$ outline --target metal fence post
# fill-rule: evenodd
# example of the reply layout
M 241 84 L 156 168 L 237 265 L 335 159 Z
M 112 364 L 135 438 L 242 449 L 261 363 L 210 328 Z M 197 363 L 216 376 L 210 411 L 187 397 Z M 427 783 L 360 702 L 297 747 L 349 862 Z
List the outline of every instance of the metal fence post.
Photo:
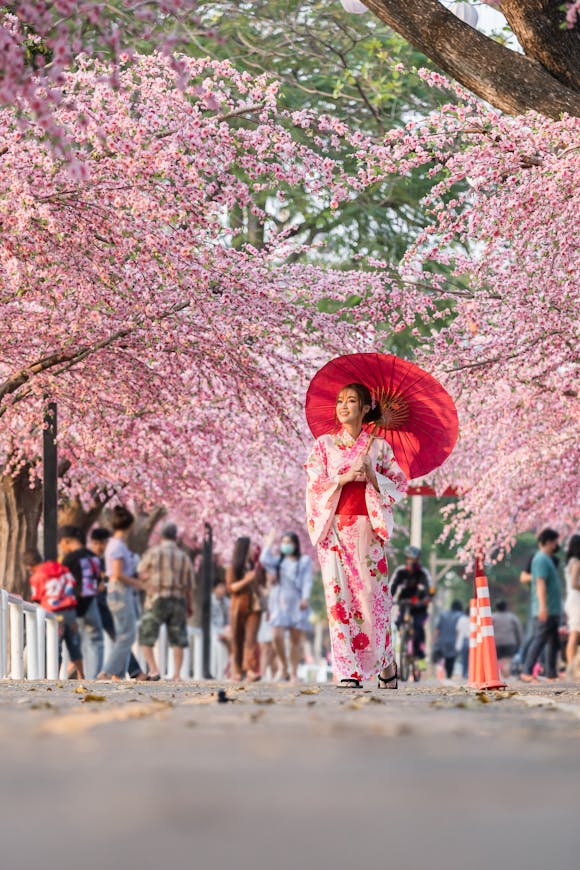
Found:
M 49 402 L 45 416 L 43 436 L 43 533 L 44 555 L 45 560 L 57 560 L 57 526 L 58 522 L 57 503 L 58 472 L 57 467 L 57 406 L 55 402 Z
M 211 525 L 207 521 L 204 525 L 205 531 L 203 545 L 202 568 L 202 614 L 201 624 L 203 635 L 203 678 L 212 680 L 211 667 L 211 599 L 213 583 L 213 535 Z

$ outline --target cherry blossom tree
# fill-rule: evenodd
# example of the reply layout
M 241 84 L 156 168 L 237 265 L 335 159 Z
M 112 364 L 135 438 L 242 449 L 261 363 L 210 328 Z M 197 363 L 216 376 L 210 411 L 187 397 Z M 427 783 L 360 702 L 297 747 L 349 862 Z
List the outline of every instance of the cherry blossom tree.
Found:
M 387 348 L 391 332 L 430 330 L 417 360 L 441 378 L 459 404 L 461 443 L 436 480 L 465 488 L 452 526 L 456 540 L 491 549 L 509 543 L 520 529 L 551 521 L 564 531 L 575 523 L 574 476 L 577 465 L 577 260 L 571 229 L 577 212 L 578 119 L 551 121 L 536 114 L 507 119 L 454 86 L 455 103 L 376 140 L 335 119 L 278 107 L 275 83 L 234 71 L 227 63 L 185 60 L 184 87 L 176 90 L 171 63 L 153 55 L 121 71 L 121 88 L 112 91 L 99 68 L 87 60 L 68 79 L 57 121 L 73 135 L 79 149 L 74 172 L 8 110 L 1 115 L 4 172 L 0 185 L 2 319 L 12 327 L 2 333 L 0 359 L 1 456 L 6 481 L 36 480 L 42 417 L 47 400 L 59 401 L 62 456 L 71 465 L 63 481 L 68 495 L 87 500 L 96 491 L 166 507 L 194 523 L 209 518 L 224 544 L 235 533 L 300 521 L 303 485 L 302 462 L 308 438 L 302 411 L 305 385 L 321 362 L 338 353 Z M 430 171 L 434 185 L 426 204 L 432 222 L 399 265 L 361 258 L 360 271 L 332 270 L 288 260 L 293 244 L 254 202 L 253 195 L 267 191 L 282 204 L 296 187 L 330 207 L 393 175 L 408 177 L 418 168 Z M 227 215 L 239 205 L 267 224 L 262 249 L 234 244 L 240 229 L 231 227 Z M 350 175 L 335 154 L 351 145 Z M 440 75 L 424 73 L 431 85 L 448 87 Z M 23 538 L 16 511 L 12 536 Z M 17 552 L 12 542 L 0 555 Z
M 179 79 L 181 68 L 171 51 L 190 24 L 195 23 L 196 0 L 114 0 L 106 4 L 96 0 L 53 0 L 46 2 L 31 0 L 17 0 L 0 8 L 0 105 L 11 106 L 19 110 L 23 123 L 31 114 L 37 123 L 37 132 L 48 136 L 58 154 L 70 154 L 71 142 L 57 116 L 56 110 L 62 101 L 67 72 L 74 68 L 79 54 L 108 61 L 101 74 L 114 89 L 120 85 L 120 67 L 131 59 L 136 43 L 150 44 L 167 54 Z
M 196 501 L 192 512 L 205 517 L 236 511 L 238 517 L 260 505 L 272 512 L 275 490 L 292 489 L 293 507 L 302 501 L 294 467 L 284 482 L 279 480 L 304 447 L 296 410 L 314 358 L 369 344 L 368 313 L 388 289 L 388 278 L 378 273 L 348 272 L 286 262 L 291 243 L 270 220 L 261 250 L 234 244 L 241 229 L 231 227 L 227 217 L 234 207 L 248 208 L 259 221 L 268 219 L 252 198 L 266 189 L 280 206 L 294 187 L 334 207 L 361 185 L 333 156 L 333 144 L 349 130 L 337 120 L 277 110 L 275 83 L 236 72 L 228 63 L 181 60 L 188 79 L 175 89 L 172 64 L 158 55 L 139 59 L 122 71 L 119 90 L 110 89 L 101 68 L 86 60 L 65 80 L 65 96 L 56 117 L 78 144 L 76 164 L 59 161 L 33 130 L 22 130 L 16 112 L 6 109 L 0 117 L 4 150 L 0 188 L 2 320 L 12 326 L 2 333 L 0 357 L 0 460 L 11 482 L 36 479 L 44 409 L 47 401 L 58 401 L 63 459 L 70 465 L 63 482 L 69 495 L 89 501 L 97 490 L 106 497 L 128 493 L 147 503 Z M 20 535 L 18 510 L 12 512 L 12 535 Z M 321 300 L 332 302 L 333 314 L 318 310 Z M 317 150 L 303 143 L 307 131 Z
M 551 523 L 564 532 L 573 530 L 578 522 L 577 486 L 580 449 L 578 438 L 578 302 L 580 297 L 578 247 L 574 230 L 580 205 L 578 188 L 580 120 L 569 117 L 555 122 L 533 112 L 518 118 L 505 117 L 454 87 L 463 105 L 449 106 L 425 120 L 418 120 L 388 135 L 385 143 L 371 152 L 375 161 L 367 180 L 381 167 L 388 172 L 410 172 L 418 165 L 429 165 L 435 183 L 426 203 L 432 218 L 430 226 L 408 251 L 400 274 L 441 301 L 438 313 L 428 312 L 432 334 L 418 355 L 418 361 L 440 376 L 457 402 L 462 426 L 458 447 L 436 477 L 441 486 L 451 483 L 466 490 L 453 519 L 453 540 L 491 551 L 513 545 L 517 532 Z M 448 86 L 438 74 L 424 74 L 435 86 Z M 450 325 L 436 320 L 452 313 Z

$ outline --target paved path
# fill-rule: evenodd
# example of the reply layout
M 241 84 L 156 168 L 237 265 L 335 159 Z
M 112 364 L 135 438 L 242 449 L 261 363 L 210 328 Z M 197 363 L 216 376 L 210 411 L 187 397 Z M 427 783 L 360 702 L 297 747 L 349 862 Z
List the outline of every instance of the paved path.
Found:
M 182 870 L 252 870 L 309 868 L 357 870 L 362 864 L 391 870 L 508 868 L 522 870 L 571 868 L 580 864 L 580 692 L 576 686 L 524 687 L 480 696 L 457 687 L 422 686 L 393 692 L 372 690 L 341 692 L 331 686 L 256 685 L 237 688 L 219 684 L 108 684 L 0 683 L 0 778 L 2 785 L 0 828 L 0 867 L 10 870 L 32 870 L 39 866 L 61 870 Z M 226 689 L 231 702 L 218 703 L 217 690 Z

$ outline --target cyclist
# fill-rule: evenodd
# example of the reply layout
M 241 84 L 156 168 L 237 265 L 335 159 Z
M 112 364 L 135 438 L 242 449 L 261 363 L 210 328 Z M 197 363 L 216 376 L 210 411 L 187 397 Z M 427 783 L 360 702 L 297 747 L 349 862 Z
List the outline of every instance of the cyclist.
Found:
M 402 600 L 410 601 L 410 612 L 413 622 L 413 655 L 415 659 L 420 660 L 425 658 L 425 630 L 424 626 L 428 615 L 428 604 L 433 593 L 432 586 L 432 581 L 429 571 L 421 565 L 421 550 L 414 546 L 409 546 L 404 549 L 405 565 L 397 568 L 392 576 L 391 589 L 393 601 Z M 403 614 L 401 610 L 397 622 L 397 628 L 401 626 Z

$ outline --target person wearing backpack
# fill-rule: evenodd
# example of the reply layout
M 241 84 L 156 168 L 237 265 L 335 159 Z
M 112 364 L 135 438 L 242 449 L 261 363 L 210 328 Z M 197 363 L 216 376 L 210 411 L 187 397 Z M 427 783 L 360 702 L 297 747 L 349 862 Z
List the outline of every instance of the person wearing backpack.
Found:
M 62 642 L 65 642 L 70 660 L 70 675 L 75 674 L 77 679 L 84 679 L 81 638 L 76 609 L 77 601 L 75 591 L 76 581 L 70 571 L 59 562 L 50 560 L 44 561 L 38 550 L 34 548 L 25 551 L 22 558 L 23 566 L 29 580 L 32 601 L 37 603 L 45 610 L 56 615 L 59 629 L 59 661 L 61 654 Z

